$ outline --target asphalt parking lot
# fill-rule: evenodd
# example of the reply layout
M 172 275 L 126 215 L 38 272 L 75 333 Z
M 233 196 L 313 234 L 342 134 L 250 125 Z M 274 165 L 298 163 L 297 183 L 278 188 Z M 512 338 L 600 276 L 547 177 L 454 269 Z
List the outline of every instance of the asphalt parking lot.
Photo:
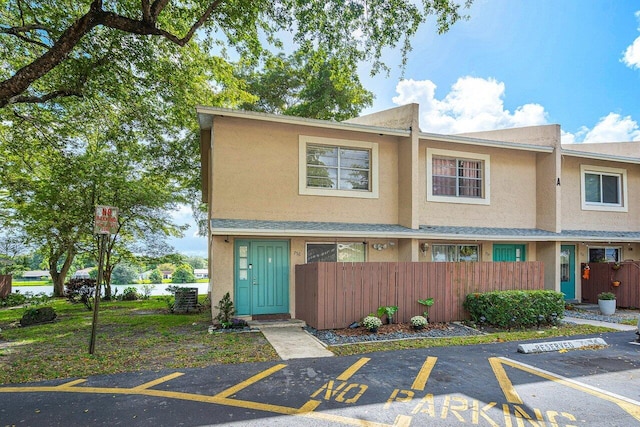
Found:
M 529 354 L 517 353 L 517 343 L 507 343 L 374 353 L 357 356 L 292 360 L 274 363 L 215 366 L 202 369 L 134 373 L 70 379 L 0 387 L 0 425 L 33 426 L 55 426 L 122 425 L 131 426 L 272 425 L 366 425 L 422 425 L 451 426 L 455 425 L 518 426 L 621 426 L 640 425 L 640 346 L 630 344 L 636 335 L 627 331 L 599 335 L 607 342 L 608 347 Z

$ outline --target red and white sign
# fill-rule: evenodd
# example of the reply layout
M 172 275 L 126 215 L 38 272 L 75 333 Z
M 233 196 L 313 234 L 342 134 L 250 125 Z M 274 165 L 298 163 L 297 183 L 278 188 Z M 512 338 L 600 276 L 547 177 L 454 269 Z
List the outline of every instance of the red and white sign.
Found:
M 117 233 L 118 229 L 118 219 L 117 221 L 118 210 L 116 207 L 106 206 L 96 206 L 94 230 L 95 234 L 113 234 Z

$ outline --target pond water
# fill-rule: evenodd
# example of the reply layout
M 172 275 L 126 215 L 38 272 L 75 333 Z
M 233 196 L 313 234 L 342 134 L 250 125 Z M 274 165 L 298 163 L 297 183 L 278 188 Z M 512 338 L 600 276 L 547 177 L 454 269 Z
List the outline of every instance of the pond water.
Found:
M 12 288 L 12 292 L 18 292 L 22 294 L 26 292 L 30 292 L 34 294 L 43 293 L 50 295 L 53 293 L 53 285 L 33 286 L 14 286 Z M 198 288 L 198 294 L 207 294 L 209 283 L 188 283 L 177 285 L 183 287 Z M 166 291 L 166 288 L 173 284 L 167 283 L 169 284 L 155 284 L 151 292 L 151 296 L 164 295 L 170 295 L 170 293 Z M 124 289 L 128 287 L 136 287 L 141 294 L 143 291 L 143 285 L 133 284 L 127 285 L 112 285 L 112 293 L 117 289 L 117 295 L 121 295 Z

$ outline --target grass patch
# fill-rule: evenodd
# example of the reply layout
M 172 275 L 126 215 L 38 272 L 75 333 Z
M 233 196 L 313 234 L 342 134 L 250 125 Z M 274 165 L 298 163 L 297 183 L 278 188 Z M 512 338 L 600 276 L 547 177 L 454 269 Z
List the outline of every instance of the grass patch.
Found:
M 168 314 L 165 301 L 158 297 L 143 301 L 101 301 L 94 356 L 88 354 L 92 320 L 92 313 L 81 304 L 72 304 L 65 300 L 58 299 L 51 302 L 58 316 L 55 322 L 27 327 L 17 327 L 16 323 L 23 314 L 23 309 L 1 309 L 0 314 L 0 384 L 20 383 L 74 377 L 160 369 L 175 369 L 223 364 L 277 360 L 278 356 L 261 333 L 240 333 L 208 334 L 208 327 L 212 324 L 209 309 L 199 314 Z
M 22 287 L 29 286 L 40 286 L 53 285 L 53 282 L 50 280 L 41 280 L 23 281 L 19 281 L 14 279 L 12 282 L 12 286 L 18 286 Z
M 409 349 L 485 344 L 501 342 L 521 341 L 535 339 L 611 332 L 612 329 L 587 325 L 563 325 L 558 327 L 541 330 L 529 330 L 492 333 L 485 335 L 443 338 L 422 338 L 393 341 L 382 341 L 334 346 L 330 346 L 329 350 L 339 356 L 344 356 L 383 351 L 391 351 Z

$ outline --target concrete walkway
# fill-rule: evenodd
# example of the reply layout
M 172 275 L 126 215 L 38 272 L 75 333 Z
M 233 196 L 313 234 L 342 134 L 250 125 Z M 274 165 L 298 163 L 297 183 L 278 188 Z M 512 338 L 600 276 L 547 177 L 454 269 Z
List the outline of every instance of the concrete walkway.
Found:
M 636 331 L 638 326 L 624 324 L 620 323 L 608 322 L 599 321 L 567 316 L 565 316 L 564 320 L 574 323 L 579 324 L 586 324 L 596 326 L 605 327 L 616 330 L 621 331 Z
M 278 354 L 283 360 L 305 358 L 332 357 L 333 353 L 326 349 L 325 345 L 315 337 L 304 330 L 305 322 L 300 320 L 293 319 L 285 321 L 248 321 L 250 327 L 259 329 Z

